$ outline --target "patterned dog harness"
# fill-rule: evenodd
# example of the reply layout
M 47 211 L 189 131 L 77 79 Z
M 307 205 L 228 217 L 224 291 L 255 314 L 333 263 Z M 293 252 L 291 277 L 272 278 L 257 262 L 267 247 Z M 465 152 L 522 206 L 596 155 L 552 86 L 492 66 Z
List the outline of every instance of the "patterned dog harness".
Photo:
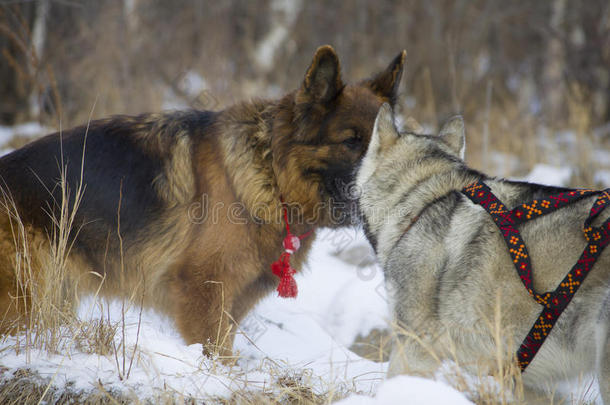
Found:
M 517 360 L 522 372 L 529 365 L 545 340 L 561 314 L 567 306 L 604 249 L 610 242 L 610 218 L 599 227 L 593 227 L 591 223 L 610 203 L 610 188 L 604 191 L 586 190 L 570 190 L 542 199 L 532 201 L 518 206 L 512 210 L 508 210 L 502 202 L 494 195 L 489 187 L 480 180 L 461 190 L 474 203 L 481 205 L 492 217 L 503 236 L 520 279 L 531 296 L 544 307 L 542 311 L 517 352 Z M 599 195 L 592 207 L 583 227 L 583 231 L 587 244 L 579 259 L 555 290 L 541 294 L 535 291 L 533 285 L 531 260 L 525 244 L 517 228 L 521 224 L 559 209 L 581 199 L 593 195 Z

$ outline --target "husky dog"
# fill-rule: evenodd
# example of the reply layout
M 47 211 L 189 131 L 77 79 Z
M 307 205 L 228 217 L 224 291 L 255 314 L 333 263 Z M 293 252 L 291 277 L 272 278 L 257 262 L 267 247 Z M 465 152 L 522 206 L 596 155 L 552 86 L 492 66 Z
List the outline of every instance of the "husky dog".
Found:
M 535 184 L 492 178 L 467 167 L 463 160 L 465 145 L 464 125 L 461 117 L 454 117 L 445 124 L 437 136 L 397 132 L 390 105 L 384 104 L 378 113 L 369 147 L 356 178 L 362 194 L 359 202 L 366 233 L 384 270 L 386 285 L 397 328 L 388 374 L 412 373 L 426 375 L 434 373 L 443 359 L 451 359 L 468 368 L 492 367 L 499 360 L 512 362 L 515 352 L 539 317 L 542 307 L 530 296 L 516 270 L 502 234 L 489 213 L 461 191 L 475 182 L 486 184 L 500 201 L 509 208 L 571 190 Z M 610 362 L 607 337 L 610 293 L 610 248 L 601 255 L 531 362 L 522 374 L 526 398 L 532 400 L 543 395 L 544 391 L 554 391 L 558 382 L 590 373 L 598 375 L 603 402 L 610 404 Z M 519 231 L 529 250 L 533 272 L 533 291 L 550 291 L 555 289 L 588 245 L 583 232 L 583 224 L 597 198 L 592 195 L 521 225 Z M 593 222 L 594 227 L 608 220 L 610 209 L 601 212 Z

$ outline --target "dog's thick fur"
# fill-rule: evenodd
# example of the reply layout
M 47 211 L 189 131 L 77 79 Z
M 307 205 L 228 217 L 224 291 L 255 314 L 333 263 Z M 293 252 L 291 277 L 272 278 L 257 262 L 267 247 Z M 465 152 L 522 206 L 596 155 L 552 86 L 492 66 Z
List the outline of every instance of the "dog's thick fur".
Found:
M 408 372 L 430 375 L 439 367 L 434 355 L 441 359 L 454 359 L 454 350 L 459 364 L 470 366 L 494 365 L 499 353 L 504 353 L 503 361 L 510 361 L 542 309 L 527 292 L 516 271 L 502 236 L 489 214 L 461 193 L 462 188 L 476 181 L 483 180 L 508 208 L 560 192 L 559 188 L 492 178 L 468 168 L 462 160 L 465 142 L 463 120 L 459 117 L 450 120 L 436 137 L 409 133 L 399 134 L 394 125 L 391 108 L 384 104 L 377 118 L 369 147 L 356 178 L 361 191 L 360 206 L 369 240 L 374 246 L 384 271 L 392 309 L 400 330 L 391 355 L 389 375 Z M 558 381 L 590 373 L 598 373 L 604 403 L 610 404 L 610 354 L 607 336 L 610 295 L 610 248 L 603 253 L 546 340 L 538 354 L 522 375 L 529 399 L 541 395 L 544 389 L 554 389 Z M 533 266 L 534 287 L 538 291 L 553 291 L 576 262 L 587 243 L 581 230 L 596 197 L 590 197 L 519 226 L 528 248 Z M 503 343 L 494 340 L 495 322 L 501 322 Z M 610 212 L 602 212 L 595 226 L 609 217 Z M 494 310 L 499 299 L 501 319 L 497 319 Z M 505 344 L 507 350 L 498 350 L 497 344 Z
M 383 102 L 394 102 L 406 55 L 400 52 L 385 71 L 354 86 L 342 83 L 338 57 L 330 45 L 317 49 L 300 88 L 278 100 L 241 103 L 218 112 L 195 111 L 113 117 L 42 138 L 0 159 L 0 178 L 15 204 L 21 220 L 42 240 L 52 233 L 51 215 L 61 201 L 60 168 L 65 167 L 73 206 L 75 190 L 82 180 L 84 191 L 73 228 L 74 247 L 70 256 L 71 273 L 79 275 L 78 284 L 98 288 L 100 276 L 104 277 L 102 292 L 108 295 L 130 294 L 143 283 L 146 292 L 145 303 L 171 315 L 187 343 L 215 343 L 263 297 L 276 287 L 279 279 L 270 272 L 270 264 L 281 255 L 285 228 L 281 215 L 281 197 L 291 208 L 291 231 L 297 235 L 319 226 L 335 227 L 350 224 L 355 202 L 345 191 L 368 144 L 377 111 Z M 10 295 L 15 283 L 12 273 L 11 232 L 5 219 L 2 236 L 5 253 L 0 260 L 0 308 L 16 308 Z M 296 268 L 303 262 L 314 238 L 310 236 L 293 258 Z M 6 311 L 5 324 L 17 315 L 15 309 Z M 231 338 L 222 345 L 230 353 Z

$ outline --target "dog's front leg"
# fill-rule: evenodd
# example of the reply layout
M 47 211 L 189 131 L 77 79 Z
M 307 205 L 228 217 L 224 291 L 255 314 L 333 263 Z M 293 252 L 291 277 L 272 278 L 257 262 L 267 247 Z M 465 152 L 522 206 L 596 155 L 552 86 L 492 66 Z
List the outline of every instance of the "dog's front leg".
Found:
M 439 366 L 439 362 L 432 354 L 429 349 L 422 346 L 422 342 L 415 341 L 411 338 L 397 337 L 393 340 L 392 347 L 387 374 L 388 378 L 398 375 L 404 374 L 415 375 L 428 378 L 432 377 L 435 371 Z
M 232 349 L 234 337 L 234 324 L 231 318 L 231 304 L 234 300 L 234 292 L 231 281 L 226 279 L 218 269 L 222 269 L 221 263 L 204 263 L 195 265 L 183 264 L 174 270 L 172 280 L 170 284 L 170 297 L 173 307 L 173 312 L 176 325 L 187 344 L 202 343 L 204 347 L 204 353 L 208 355 L 218 355 L 229 363 L 232 355 Z

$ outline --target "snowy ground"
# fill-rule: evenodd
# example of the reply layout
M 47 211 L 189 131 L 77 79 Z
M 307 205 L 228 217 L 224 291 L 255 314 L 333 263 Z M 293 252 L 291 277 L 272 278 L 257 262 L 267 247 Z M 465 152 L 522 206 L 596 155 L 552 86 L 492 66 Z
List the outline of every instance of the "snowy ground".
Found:
M 419 398 L 421 403 L 437 403 L 456 404 L 469 403 L 462 394 L 442 383 L 406 377 L 386 382 L 380 387 L 387 365 L 366 360 L 346 349 L 358 334 L 366 334 L 374 328 L 384 328 L 388 315 L 381 271 L 373 262 L 370 250 L 362 234 L 354 230 L 338 231 L 323 231 L 317 238 L 309 264 L 297 278 L 300 295 L 295 299 L 282 299 L 272 295 L 261 302 L 241 326 L 243 333 L 236 338 L 235 348 L 242 356 L 236 367 L 229 369 L 203 356 L 201 344 L 185 346 L 169 320 L 149 311 L 143 312 L 136 357 L 128 378 L 120 381 L 119 374 L 126 375 L 136 342 L 139 311 L 133 307 L 127 312 L 125 334 L 127 345 L 125 368 L 122 356 L 86 354 L 78 344 L 70 344 L 59 354 L 15 352 L 16 338 L 6 339 L 0 346 L 0 364 L 7 368 L 4 376 L 10 376 L 12 370 L 26 367 L 49 379 L 58 387 L 70 386 L 72 390 L 89 390 L 100 384 L 107 390 L 134 394 L 141 398 L 151 398 L 160 392 L 169 390 L 198 399 L 230 396 L 233 391 L 261 390 L 274 385 L 272 380 L 282 376 L 298 376 L 318 393 L 357 391 L 361 394 L 345 400 L 343 404 L 387 403 L 387 397 L 394 400 Z M 106 318 L 107 308 L 100 311 L 99 304 L 90 298 L 81 303 L 78 316 L 85 321 Z M 112 322 L 121 323 L 121 302 L 110 304 Z M 115 336 L 116 345 L 120 347 L 122 336 L 122 331 Z M 379 390 L 377 400 L 369 397 Z

